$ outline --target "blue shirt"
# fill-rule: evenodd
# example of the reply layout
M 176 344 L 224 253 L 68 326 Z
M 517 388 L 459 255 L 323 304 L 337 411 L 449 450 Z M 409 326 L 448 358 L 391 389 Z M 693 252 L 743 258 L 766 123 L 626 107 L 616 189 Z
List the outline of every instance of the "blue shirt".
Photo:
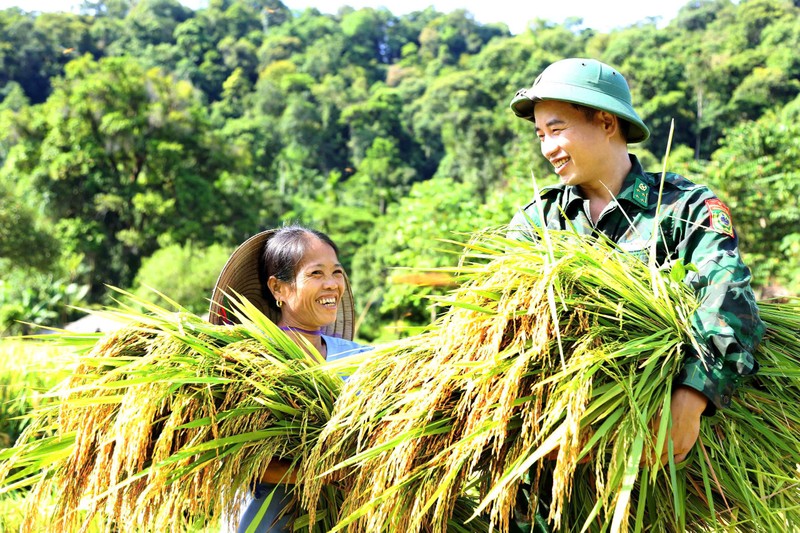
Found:
M 249 503 L 241 517 L 237 531 L 242 533 L 246 531 L 257 514 L 268 495 L 273 493 L 272 499 L 256 530 L 257 533 L 276 533 L 290 530 L 288 524 L 288 516 L 277 520 L 279 513 L 288 502 L 291 496 L 289 488 L 284 484 L 279 485 L 260 483 L 256 486 L 254 497 Z M 321 335 L 327 350 L 326 361 L 334 361 L 373 349 L 372 346 L 360 344 L 350 340 L 326 335 Z
M 342 359 L 346 357 L 367 351 L 372 350 L 372 346 L 360 344 L 350 340 L 330 336 L 326 335 L 322 335 L 322 338 L 325 343 L 327 350 L 327 354 L 326 361 L 332 361 Z

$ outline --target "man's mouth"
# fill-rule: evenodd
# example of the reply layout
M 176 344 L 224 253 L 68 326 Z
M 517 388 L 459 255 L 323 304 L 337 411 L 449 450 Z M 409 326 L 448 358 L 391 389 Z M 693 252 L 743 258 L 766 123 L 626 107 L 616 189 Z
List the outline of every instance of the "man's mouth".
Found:
M 566 158 L 561 158 L 553 160 L 551 162 L 556 172 L 557 172 L 567 164 L 571 159 L 570 157 L 564 157 Z

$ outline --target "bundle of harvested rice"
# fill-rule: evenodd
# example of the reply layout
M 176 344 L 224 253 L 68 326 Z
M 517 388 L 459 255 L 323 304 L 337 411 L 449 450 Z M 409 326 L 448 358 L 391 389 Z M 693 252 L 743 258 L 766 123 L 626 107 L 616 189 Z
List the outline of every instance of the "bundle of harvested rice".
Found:
M 446 302 L 451 309 L 428 331 L 341 364 L 321 365 L 245 302 L 239 327 L 218 327 L 151 307 L 152 315 L 94 346 L 59 402 L 60 410 L 40 417 L 15 447 L 0 454 L 0 490 L 35 482 L 29 503 L 31 526 L 46 520 L 50 530 L 73 530 L 96 514 L 107 531 L 183 530 L 212 522 L 224 511 L 232 513 L 235 492 L 260 478 L 271 456 L 289 457 L 298 465 L 304 502 L 293 507 L 296 529 L 312 524 L 314 530 L 389 531 L 489 531 L 489 521 L 505 532 L 514 517 L 531 518 L 536 505 L 553 528 L 563 531 L 665 531 L 702 530 L 761 531 L 789 530 L 800 521 L 799 416 L 793 408 L 800 399 L 799 303 L 761 306 L 769 331 L 758 352 L 762 373 L 743 387 L 732 408 L 704 422 L 698 446 L 685 464 L 660 466 L 647 461 L 663 448 L 668 433 L 670 384 L 681 363 L 685 345 L 694 343 L 689 320 L 697 303 L 681 282 L 683 265 L 655 274 L 635 259 L 601 242 L 554 231 L 531 243 L 491 237 L 472 243 L 457 273 L 463 284 Z M 48 494 L 55 494 L 56 507 L 39 516 L 34 513 Z M 363 361 L 344 389 L 337 374 Z M 518 505 L 520 488 L 528 493 L 533 506 Z
M 299 347 L 263 315 L 245 303 L 239 315 L 241 325 L 216 327 L 186 313 L 175 314 L 150 305 L 151 315 L 135 315 L 139 322 L 97 342 L 81 363 L 73 377 L 59 391 L 58 410 L 40 413 L 16 446 L 0 454 L 0 484 L 6 490 L 35 483 L 27 500 L 27 530 L 74 531 L 87 527 L 91 520 L 100 521 L 100 529 L 110 531 L 183 531 L 210 523 L 222 515 L 236 516 L 237 493 L 261 478 L 271 458 L 285 458 L 297 463 L 303 461 L 329 415 L 343 383 L 339 376 L 326 370 L 316 352 Z M 321 513 L 320 529 L 329 529 L 336 514 L 337 490 L 328 486 L 318 504 L 333 510 L 327 518 Z M 302 511 L 295 505 L 292 511 L 302 524 Z
M 763 366 L 760 376 L 745 385 L 731 409 L 703 422 L 700 441 L 685 464 L 661 466 L 654 461 L 667 442 L 671 387 L 687 345 L 696 345 L 690 319 L 698 303 L 682 281 L 687 265 L 674 264 L 671 271 L 656 271 L 607 243 L 565 232 L 550 232 L 529 243 L 493 236 L 472 243 L 457 274 L 465 281 L 448 302 L 451 308 L 428 332 L 380 349 L 351 376 L 312 454 L 303 499 L 312 510 L 324 483 L 337 482 L 345 495 L 338 528 L 353 531 L 445 531 L 457 497 L 476 494 L 476 516 L 486 517 L 502 531 L 508 531 L 514 516 L 531 520 L 537 506 L 555 531 L 681 531 L 690 530 L 775 531 L 800 523 L 798 418 L 800 345 L 797 337 L 798 303 L 763 307 L 769 331 L 757 355 Z M 517 506 L 520 488 L 526 491 L 532 506 Z
M 204 531 L 222 515 L 235 520 L 244 491 L 260 479 L 272 457 L 289 459 L 301 475 L 309 453 L 331 413 L 342 386 L 341 372 L 358 365 L 358 355 L 328 365 L 313 351 L 297 345 L 255 308 L 243 301 L 234 312 L 240 323 L 234 326 L 214 326 L 186 313 L 173 313 L 137 299 L 138 305 L 147 305 L 151 313 L 144 315 L 125 310 L 116 312 L 139 322 L 105 337 L 64 335 L 47 337 L 48 342 L 64 343 L 86 351 L 71 379 L 52 393 L 60 397 L 48 409 L 35 412 L 30 426 L 15 447 L 0 452 L 0 493 L 33 485 L 26 501 L 26 530 L 75 531 L 90 527 L 104 531 Z M 287 509 L 296 530 L 328 531 L 336 523 L 341 496 L 336 486 L 325 486 L 314 506 L 319 509 L 312 523 L 295 496 Z M 474 513 L 475 502 L 462 496 L 456 504 L 448 527 L 457 532 L 487 531 L 488 523 L 474 519 L 467 528 L 460 524 Z

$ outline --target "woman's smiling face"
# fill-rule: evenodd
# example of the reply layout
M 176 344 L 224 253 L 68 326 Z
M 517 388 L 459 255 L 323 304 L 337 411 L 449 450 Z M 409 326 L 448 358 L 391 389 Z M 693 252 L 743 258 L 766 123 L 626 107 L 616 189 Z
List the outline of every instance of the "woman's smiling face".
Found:
M 280 325 L 310 330 L 314 330 L 330 325 L 336 321 L 337 313 L 345 287 L 345 272 L 333 248 L 315 236 L 308 234 L 306 238 L 306 249 L 298 266 L 295 278 L 292 283 L 283 282 L 272 277 L 270 281 L 270 287 L 277 300 L 282 303 Z

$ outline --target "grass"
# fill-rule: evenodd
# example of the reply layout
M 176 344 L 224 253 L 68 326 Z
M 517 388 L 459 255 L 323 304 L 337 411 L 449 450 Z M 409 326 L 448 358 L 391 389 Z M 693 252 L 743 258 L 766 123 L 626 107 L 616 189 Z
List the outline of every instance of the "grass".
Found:
M 58 398 L 57 409 L 39 408 L 16 447 L 0 455 L 0 479 L 6 491 L 30 486 L 25 527 L 32 530 L 45 524 L 54 531 L 74 531 L 83 521 L 98 517 L 105 526 L 120 531 L 191 529 L 197 524 L 212 524 L 224 513 L 235 515 L 236 494 L 260 479 L 272 456 L 301 462 L 307 441 L 312 440 L 328 417 L 343 380 L 320 366 L 321 359 L 298 346 L 264 316 L 243 304 L 242 324 L 234 327 L 216 327 L 188 313 L 167 311 L 150 304 L 147 316 L 126 308 L 123 314 L 138 321 L 106 337 L 62 336 L 58 340 L 84 352 L 68 381 L 50 394 Z
M 56 346 L 29 342 L 16 339 L 0 339 L 0 450 L 7 448 L 13 444 L 24 429 L 27 423 L 25 416 L 34 410 L 43 407 L 47 400 L 45 393 L 59 382 L 68 377 L 72 369 L 65 358 L 64 348 Z M 0 495 L 0 531 L 19 531 L 25 516 L 24 506 L 26 491 L 15 491 Z
M 12 445 L 27 424 L 23 417 L 31 411 L 43 405 L 45 392 L 67 377 L 72 372 L 63 349 L 57 346 L 45 345 L 14 339 L 0 339 L 0 449 Z

